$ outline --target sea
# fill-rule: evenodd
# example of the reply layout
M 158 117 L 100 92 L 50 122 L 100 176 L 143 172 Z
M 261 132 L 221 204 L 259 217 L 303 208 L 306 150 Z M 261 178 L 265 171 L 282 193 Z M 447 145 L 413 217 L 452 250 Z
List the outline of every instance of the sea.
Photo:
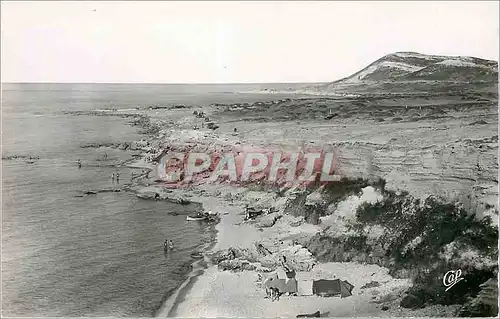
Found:
M 152 317 L 177 287 L 186 279 L 193 261 L 190 254 L 204 249 L 215 238 L 213 229 L 202 223 L 185 221 L 185 215 L 200 208 L 195 205 L 180 205 L 167 202 L 138 199 L 133 193 L 121 191 L 81 196 L 86 190 L 117 189 L 130 182 L 133 169 L 114 165 L 132 158 L 133 152 L 109 148 L 82 148 L 90 143 L 116 143 L 148 138 L 127 122 L 126 118 L 111 116 L 81 115 L 85 111 L 113 108 L 119 111 L 156 105 L 170 105 L 181 104 L 202 107 L 211 103 L 229 103 L 259 101 L 278 99 L 279 95 L 249 93 L 240 92 L 256 92 L 263 88 L 285 89 L 303 84 L 230 84 L 218 85 L 144 84 L 2 84 L 2 221 L 1 273 L 2 277 L 2 316 L 15 317 L 62 316 L 66 317 L 115 316 Z M 164 239 L 172 239 L 176 250 L 166 254 L 163 249 Z M 120 172 L 120 181 L 112 181 L 111 174 Z M 78 159 L 83 165 L 79 168 L 77 164 Z

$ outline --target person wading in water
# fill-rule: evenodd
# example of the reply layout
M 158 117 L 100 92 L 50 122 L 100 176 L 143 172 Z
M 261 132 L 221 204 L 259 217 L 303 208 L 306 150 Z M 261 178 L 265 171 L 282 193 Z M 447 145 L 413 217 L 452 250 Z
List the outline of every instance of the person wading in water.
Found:
M 164 250 L 166 251 L 170 250 L 173 250 L 174 248 L 172 240 L 169 240 L 165 239 L 164 244 Z

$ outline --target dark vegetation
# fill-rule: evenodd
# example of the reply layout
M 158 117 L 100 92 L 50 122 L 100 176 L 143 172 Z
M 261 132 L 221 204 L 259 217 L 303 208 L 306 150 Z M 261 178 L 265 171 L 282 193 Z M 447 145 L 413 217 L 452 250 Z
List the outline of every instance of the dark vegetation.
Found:
M 481 220 L 477 220 L 474 215 L 466 211 L 459 205 L 451 203 L 445 203 L 431 196 L 422 202 L 406 194 L 397 195 L 392 192 L 385 192 L 384 200 L 375 204 L 363 204 L 357 211 L 357 224 L 353 226 L 361 233 L 364 226 L 369 225 L 382 225 L 386 228 L 386 232 L 379 241 L 384 249 L 386 259 L 389 263 L 391 272 L 395 274 L 411 271 L 414 284 L 410 294 L 418 299 L 420 303 L 459 304 L 464 303 L 468 297 L 475 297 L 479 291 L 479 285 L 495 275 L 498 267 L 497 263 L 482 265 L 485 260 L 496 261 L 498 257 L 497 243 L 498 239 L 498 229 L 491 225 L 491 217 L 486 217 Z M 464 274 L 464 280 L 446 292 L 442 280 L 444 274 L 450 270 L 461 269 Z M 459 254 L 472 251 L 481 256 L 477 262 L 462 261 Z M 449 258 L 443 257 L 444 247 L 452 242 L 457 246 Z
M 290 201 L 285 211 L 295 216 L 303 215 L 306 221 L 314 224 L 319 223 L 319 217 L 327 215 L 327 206 L 340 202 L 351 195 L 357 194 L 363 188 L 370 185 L 379 188 L 383 195 L 383 200 L 374 204 L 364 203 L 357 209 L 355 222 L 348 226 L 353 231 L 348 235 L 331 236 L 326 232 L 315 235 L 306 245 L 319 261 L 330 261 L 341 262 L 354 261 L 378 264 L 388 268 L 393 276 L 401 278 L 412 278 L 413 285 L 401 302 L 402 307 L 417 308 L 430 304 L 467 304 L 476 298 L 481 290 L 480 285 L 492 278 L 496 279 L 498 270 L 497 255 L 498 230 L 491 222 L 491 217 L 486 217 L 479 220 L 470 212 L 466 211 L 460 203 L 449 203 L 435 197 L 419 200 L 404 192 L 400 193 L 386 190 L 384 181 L 350 180 L 344 179 L 337 183 L 332 183 L 319 190 L 319 185 L 315 184 L 309 185 L 307 189 L 297 193 Z M 442 278 L 447 271 L 461 269 L 464 279 L 447 291 Z M 483 315 L 489 315 L 496 310 L 488 306 L 475 304 L 475 312 L 462 309 L 462 315 L 480 312 Z M 312 204 L 307 201 L 307 196 L 315 191 L 321 193 L 321 200 Z M 384 230 L 380 236 L 370 236 L 370 226 L 380 227 Z M 490 309 L 486 313 L 480 309 Z M 476 257 L 463 258 L 464 255 Z
M 348 119 L 358 119 L 373 120 L 378 122 L 385 121 L 406 121 L 435 120 L 453 116 L 452 112 L 469 112 L 475 110 L 479 110 L 496 115 L 498 94 L 494 92 L 479 92 L 459 87 L 457 88 L 450 88 L 444 92 L 434 91 L 415 93 L 372 94 L 369 90 L 356 97 L 317 97 L 280 100 L 250 104 L 235 104 L 219 105 L 213 117 L 222 117 L 229 121 L 234 118 L 241 120 L 259 122 L 301 121 L 314 120 L 333 123 Z M 376 85 L 386 85 L 380 83 Z M 386 91 L 385 87 L 382 91 Z
M 339 202 L 351 195 L 355 195 L 363 188 L 371 185 L 383 189 L 385 185 L 385 181 L 381 179 L 377 181 L 373 182 L 360 178 L 358 179 L 349 179 L 344 177 L 340 181 L 324 184 L 318 181 L 310 184 L 302 191 L 296 194 L 294 198 L 288 202 L 284 211 L 294 216 L 304 216 L 306 222 L 313 224 L 319 224 L 319 218 L 327 215 L 327 208 L 330 204 Z M 320 191 L 322 201 L 314 203 L 307 203 L 307 196 L 316 190 Z M 322 186 L 324 187 L 320 190 L 318 189 Z

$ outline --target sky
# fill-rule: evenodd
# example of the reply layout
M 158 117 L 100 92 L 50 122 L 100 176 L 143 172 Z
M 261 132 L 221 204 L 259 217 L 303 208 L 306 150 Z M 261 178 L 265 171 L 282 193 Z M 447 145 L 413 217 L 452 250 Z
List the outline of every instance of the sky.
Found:
M 37 2 L 1 1 L 1 82 L 148 83 L 242 83 L 283 82 L 329 82 L 350 75 L 384 55 L 398 51 L 412 51 L 429 54 L 474 56 L 498 61 L 499 43 L 499 1 L 427 1 L 347 2 L 335 1 L 217 2 L 201 1 L 166 2 L 126 1 Z

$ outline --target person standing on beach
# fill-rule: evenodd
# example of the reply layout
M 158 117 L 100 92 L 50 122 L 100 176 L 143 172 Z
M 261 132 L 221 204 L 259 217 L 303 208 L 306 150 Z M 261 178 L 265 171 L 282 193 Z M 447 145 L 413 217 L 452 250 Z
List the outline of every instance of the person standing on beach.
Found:
M 288 278 L 290 279 L 295 278 L 296 273 L 295 272 L 293 268 L 293 267 L 290 266 L 285 256 L 282 256 L 281 263 L 281 265 L 285 272 L 287 277 Z

